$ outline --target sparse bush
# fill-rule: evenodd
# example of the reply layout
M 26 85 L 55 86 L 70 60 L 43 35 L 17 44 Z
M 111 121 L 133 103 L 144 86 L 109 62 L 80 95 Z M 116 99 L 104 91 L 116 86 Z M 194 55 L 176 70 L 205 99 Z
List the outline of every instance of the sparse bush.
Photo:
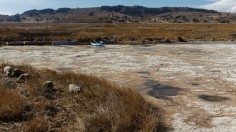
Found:
M 200 22 L 198 18 L 193 18 L 193 22 Z
M 103 39 L 100 37 L 96 37 L 95 40 L 97 42 L 99 42 Z
M 226 19 L 222 19 L 218 21 L 221 23 L 230 23 L 230 20 Z
M 178 38 L 177 36 L 177 41 L 180 42 L 188 42 L 180 36 Z
M 91 12 L 87 15 L 90 16 L 94 16 L 95 12 Z
M 170 39 L 166 38 L 164 39 L 164 43 L 172 43 L 172 41 Z
M 184 121 L 190 124 L 190 123 L 194 123 L 196 126 L 210 128 L 212 127 L 212 123 L 211 125 L 212 120 L 211 116 L 207 111 L 199 109 L 195 109 L 197 110 L 193 110 L 195 111 L 191 113 Z

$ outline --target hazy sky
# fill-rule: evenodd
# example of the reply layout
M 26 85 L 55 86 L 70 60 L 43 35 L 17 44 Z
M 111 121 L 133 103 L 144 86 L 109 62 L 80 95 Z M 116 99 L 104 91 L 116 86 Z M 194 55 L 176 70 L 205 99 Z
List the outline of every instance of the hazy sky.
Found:
M 175 6 L 190 7 L 196 7 L 200 8 L 213 9 L 219 11 L 232 12 L 236 12 L 236 0 L 0 0 L 0 14 L 5 14 L 12 15 L 18 13 L 22 13 L 25 11 L 33 9 L 38 9 L 51 8 L 55 9 L 63 7 L 77 8 L 78 6 L 79 8 L 86 7 L 95 7 L 103 5 L 130 5 L 128 6 L 139 5 L 149 7 Z

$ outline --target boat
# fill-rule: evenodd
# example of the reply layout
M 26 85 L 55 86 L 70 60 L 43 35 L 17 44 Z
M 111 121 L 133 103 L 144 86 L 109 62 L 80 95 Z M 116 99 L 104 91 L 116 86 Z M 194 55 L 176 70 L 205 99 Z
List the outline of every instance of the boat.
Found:
M 103 42 L 91 42 L 91 45 L 94 46 L 103 46 L 104 45 Z

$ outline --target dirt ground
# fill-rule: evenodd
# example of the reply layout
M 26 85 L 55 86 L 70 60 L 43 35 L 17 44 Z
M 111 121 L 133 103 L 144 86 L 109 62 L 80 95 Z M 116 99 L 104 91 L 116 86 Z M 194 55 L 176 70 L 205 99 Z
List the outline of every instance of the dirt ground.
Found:
M 170 113 L 170 117 L 173 125 L 173 131 L 220 131 L 236 131 L 236 52 L 236 47 L 235 43 L 219 42 L 210 43 L 174 44 L 167 45 L 165 44 L 149 45 L 107 45 L 103 47 L 81 46 L 46 46 L 12 47 L 8 46 L 0 47 L 0 58 L 1 62 L 17 64 L 29 64 L 38 68 L 49 68 L 59 72 L 68 71 L 73 71 L 103 77 L 121 86 L 128 86 L 139 90 L 144 93 L 151 102 L 160 105 Z

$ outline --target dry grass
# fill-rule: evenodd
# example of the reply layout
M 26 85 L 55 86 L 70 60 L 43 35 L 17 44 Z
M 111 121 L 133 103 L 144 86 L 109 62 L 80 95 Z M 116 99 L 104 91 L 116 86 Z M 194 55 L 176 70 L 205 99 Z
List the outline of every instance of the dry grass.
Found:
M 7 121 L 5 122 L 12 121 L 18 121 L 22 120 L 23 116 L 24 109 L 24 105 L 23 100 L 19 93 L 17 91 L 5 89 L 4 88 L 0 88 L 0 98 L 1 96 L 0 103 L 0 121 Z
M 19 83 L 24 84 L 23 89 L 27 89 L 24 94 L 15 96 L 18 97 L 23 96 L 31 108 L 32 118 L 24 125 L 25 131 L 43 131 L 56 129 L 60 131 L 163 131 L 169 128 L 163 122 L 161 117 L 162 113 L 158 108 L 151 105 L 137 92 L 129 88 L 121 88 L 112 83 L 108 82 L 104 79 L 99 78 L 92 76 L 77 74 L 70 72 L 60 74 L 48 69 L 37 70 L 29 66 L 13 66 L 11 67 L 16 67 L 25 71 L 32 76 L 27 81 Z M 48 80 L 54 81 L 54 91 L 49 93 L 44 91 L 42 88 L 42 83 Z M 68 93 L 68 87 L 70 83 L 76 84 L 81 86 L 81 92 L 77 94 L 72 94 Z M 38 119 L 42 119 L 42 128 L 36 123 Z M 47 125 L 43 125 L 45 121 Z M 0 69 L 4 66 L 3 64 Z
M 105 39 L 117 41 L 118 43 L 125 44 L 130 44 L 153 43 L 164 43 L 166 39 L 170 40 L 172 42 L 178 42 L 178 37 L 182 37 L 186 41 L 235 41 L 236 24 L 51 24 L 38 24 L 10 23 L 8 24 L 0 24 L 0 41 L 14 41 L 19 40 L 23 41 L 28 40 L 34 41 L 45 40 L 49 41 L 54 40 L 78 40 L 82 43 L 87 43 L 94 40 L 98 37 Z M 44 35 L 24 36 L 18 35 L 21 33 L 47 33 Z M 52 35 L 48 35 L 48 33 L 52 33 Z
M 44 119 L 35 119 L 30 121 L 29 121 L 25 123 L 24 128 L 23 127 L 24 132 L 47 132 L 49 130 L 49 126 L 48 126 L 47 122 L 44 121 Z
M 190 113 L 192 114 L 188 116 L 186 120 L 185 118 L 185 122 L 189 123 L 193 123 L 197 126 L 202 127 L 211 128 L 212 126 L 212 119 L 210 115 L 207 111 L 199 109 L 198 110 L 194 110 L 194 111 Z

